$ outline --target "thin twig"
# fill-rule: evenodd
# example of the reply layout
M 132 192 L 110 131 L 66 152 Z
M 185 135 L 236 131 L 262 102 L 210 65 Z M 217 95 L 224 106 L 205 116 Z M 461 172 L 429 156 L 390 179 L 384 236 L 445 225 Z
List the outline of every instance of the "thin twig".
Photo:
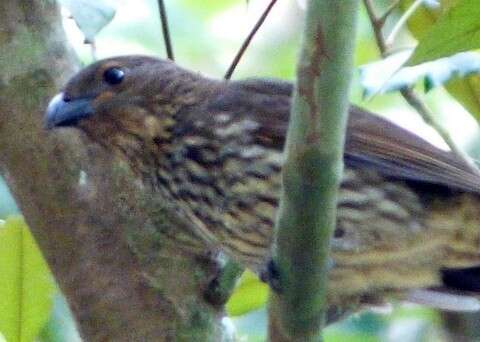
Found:
M 374 35 L 382 57 L 384 57 L 385 54 L 387 50 L 387 47 L 384 40 L 382 32 L 383 22 L 378 19 L 375 14 L 375 10 L 373 6 L 373 4 L 371 0 L 364 0 L 364 5 L 365 7 L 371 23 L 372 25 Z
M 462 157 L 463 159 L 468 160 L 466 155 L 455 143 L 452 139 L 449 133 L 434 119 L 434 115 L 415 93 L 411 88 L 405 88 L 399 91 L 404 98 L 421 116 L 425 123 L 426 123 L 435 129 L 449 147 L 452 152 Z
M 463 160 L 475 173 L 479 173 L 478 169 L 468 156 L 457 146 L 449 134 L 441 125 L 437 123 L 432 112 L 428 108 L 411 88 L 403 88 L 400 92 L 403 97 L 411 107 L 415 109 L 426 123 L 436 130 L 453 153 Z M 389 54 L 388 47 L 381 31 L 384 20 L 377 18 L 374 10 L 372 0 L 363 0 L 371 23 L 375 38 L 381 54 L 383 56 Z
M 243 43 L 232 62 L 225 75 L 223 79 L 229 80 L 235 70 L 235 69 L 256 33 L 263 23 L 271 10 L 275 4 L 277 0 L 272 0 L 264 11 L 259 19 Z
M 95 39 L 92 39 L 88 44 L 90 45 L 90 49 L 92 60 L 92 61 L 96 61 L 97 59 L 97 50 L 96 43 Z
M 231 295 L 240 277 L 243 273 L 245 268 L 236 262 L 229 260 L 221 270 L 220 274 L 214 279 L 210 283 L 208 287 L 204 293 L 205 298 L 207 298 L 210 303 L 219 304 L 224 304 L 228 299 Z
M 405 12 L 400 19 L 399 19 L 389 35 L 385 41 L 385 44 L 388 46 L 392 45 L 394 40 L 401 29 L 406 23 L 409 18 L 413 15 L 418 8 L 423 2 L 425 0 L 416 0 Z
M 385 23 L 387 19 L 395 9 L 397 9 L 399 5 L 403 0 L 394 0 L 396 1 L 392 2 L 383 15 L 381 17 L 380 16 L 378 21 L 382 24 L 382 28 Z
M 166 50 L 167 58 L 173 61 L 174 59 L 173 49 L 170 37 L 167 15 L 166 9 L 163 0 L 158 0 L 158 5 L 160 14 L 160 18 L 162 27 L 162 31 Z

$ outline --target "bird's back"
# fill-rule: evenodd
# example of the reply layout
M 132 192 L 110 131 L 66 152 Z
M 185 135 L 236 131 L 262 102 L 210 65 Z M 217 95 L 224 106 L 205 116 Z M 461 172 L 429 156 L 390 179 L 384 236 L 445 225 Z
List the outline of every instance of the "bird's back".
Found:
M 470 165 L 451 153 L 437 148 L 415 135 L 381 118 L 356 107 L 351 107 L 345 149 L 345 170 L 338 197 L 337 225 L 332 242 L 332 255 L 335 267 L 331 269 L 329 298 L 332 303 L 343 302 L 348 298 L 370 302 L 392 293 L 400 294 L 410 289 L 434 286 L 442 283 L 441 269 L 448 267 L 466 267 L 479 264 L 480 219 L 477 212 L 480 177 Z M 268 258 L 272 240 L 274 218 L 281 190 L 282 151 L 286 134 L 290 104 L 291 84 L 267 80 L 249 80 L 226 84 L 200 108 L 184 113 L 185 128 L 176 141 L 183 146 L 184 161 L 179 163 L 179 170 L 187 165 L 186 177 L 178 182 L 186 185 L 192 179 L 199 181 L 182 194 L 200 220 L 207 222 L 215 237 L 228 253 L 255 270 L 259 270 Z

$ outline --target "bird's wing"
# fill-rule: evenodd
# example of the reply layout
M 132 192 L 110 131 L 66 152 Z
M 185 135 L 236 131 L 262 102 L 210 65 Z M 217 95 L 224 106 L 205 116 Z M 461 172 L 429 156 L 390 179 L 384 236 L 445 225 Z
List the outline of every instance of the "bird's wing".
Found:
M 480 175 L 475 171 L 463 160 L 450 152 L 439 149 L 416 135 L 382 118 L 356 107 L 352 107 L 350 111 L 350 119 L 348 125 L 345 152 L 345 158 L 346 164 L 359 167 L 373 167 L 382 174 L 391 177 L 409 180 L 418 183 L 426 183 L 442 185 L 452 189 L 480 193 Z
M 454 190 L 480 193 L 480 175 L 475 171 L 463 160 L 450 152 L 439 149 L 416 135 L 378 116 L 352 105 L 348 124 L 345 149 L 345 166 L 371 168 L 388 177 L 410 181 L 423 185 L 439 185 Z M 247 80 L 238 82 L 232 82 L 232 91 L 226 91 L 219 99 L 220 103 L 227 104 L 235 111 L 244 113 L 260 124 L 255 136 L 260 143 L 267 144 L 272 148 L 282 149 L 286 135 L 292 87 L 290 83 L 272 80 Z

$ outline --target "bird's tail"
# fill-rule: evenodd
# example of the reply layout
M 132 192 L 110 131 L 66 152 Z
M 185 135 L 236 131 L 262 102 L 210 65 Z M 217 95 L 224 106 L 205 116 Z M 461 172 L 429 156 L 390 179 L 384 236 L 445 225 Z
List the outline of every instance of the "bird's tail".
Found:
M 434 210 L 431 219 L 431 226 L 440 228 L 444 233 L 445 241 L 443 257 L 441 261 L 440 280 L 442 285 L 429 289 L 416 289 L 408 292 L 406 298 L 409 301 L 448 311 L 480 311 L 480 209 L 480 197 L 476 195 L 465 194 L 454 198 L 445 205 L 444 210 Z
M 332 254 L 335 265 L 330 274 L 330 288 L 329 294 L 333 303 L 345 296 L 368 292 L 372 295 L 366 299 L 372 302 L 384 292 L 398 291 L 399 298 L 441 308 L 456 307 L 463 311 L 466 303 L 459 301 L 451 291 L 447 296 L 445 290 L 459 290 L 458 294 L 465 294 L 470 291 L 480 292 L 480 209 L 480 196 L 468 194 L 461 194 L 433 200 L 428 205 L 426 222 L 414 232 L 411 230 L 402 237 L 401 232 L 386 241 L 390 244 L 386 248 L 372 247 L 366 251 L 346 250 L 333 250 Z M 480 308 L 480 304 L 476 300 L 469 303 L 468 308 Z M 428 289 L 430 295 L 424 296 L 425 292 L 420 293 L 416 289 Z M 434 296 L 435 290 L 442 290 Z
M 441 265 L 445 268 L 444 279 L 448 281 L 455 273 L 448 270 L 465 269 L 469 269 L 476 266 L 480 266 L 480 195 L 464 194 L 455 197 L 445 203 L 439 204 L 442 208 L 431 211 L 431 215 L 429 220 L 429 224 L 433 229 L 441 231 L 441 235 L 445 236 L 444 255 L 441 261 Z M 466 274 L 471 274 L 471 272 L 459 272 Z M 480 270 L 477 274 L 480 280 Z M 478 290 L 480 290 L 480 282 L 478 284 Z

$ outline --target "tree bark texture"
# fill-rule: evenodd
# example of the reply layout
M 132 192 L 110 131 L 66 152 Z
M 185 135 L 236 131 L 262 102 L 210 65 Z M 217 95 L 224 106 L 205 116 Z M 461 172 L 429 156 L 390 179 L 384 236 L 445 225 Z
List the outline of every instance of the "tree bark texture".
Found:
M 269 331 L 271 340 L 292 341 L 320 341 L 323 327 L 328 308 L 326 298 L 330 242 L 336 223 L 337 194 L 343 172 L 343 152 L 348 114 L 350 81 L 352 74 L 358 0 L 329 1 L 325 0 L 310 0 L 307 6 L 302 46 L 297 67 L 297 75 L 285 148 L 285 163 L 282 168 L 282 195 L 276 225 L 276 248 L 273 259 L 278 266 L 279 280 L 282 292 L 273 292 L 270 298 L 270 320 Z
M 188 231 L 181 219 L 168 212 L 168 205 L 140 185 L 126 166 L 104 152 L 101 147 L 91 144 L 75 130 L 66 129 L 47 133 L 43 127 L 42 117 L 48 101 L 65 81 L 78 68 L 78 63 L 66 44 L 58 8 L 54 1 L 38 0 L 6 0 L 0 2 L 0 155 L 0 169 L 74 313 L 82 336 L 87 341 L 132 341 L 193 340 L 206 341 L 223 339 L 222 318 L 222 305 L 212 305 L 204 299 L 203 291 L 217 274 L 218 266 L 210 257 L 179 251 L 178 247 L 166 238 L 164 233 Z

